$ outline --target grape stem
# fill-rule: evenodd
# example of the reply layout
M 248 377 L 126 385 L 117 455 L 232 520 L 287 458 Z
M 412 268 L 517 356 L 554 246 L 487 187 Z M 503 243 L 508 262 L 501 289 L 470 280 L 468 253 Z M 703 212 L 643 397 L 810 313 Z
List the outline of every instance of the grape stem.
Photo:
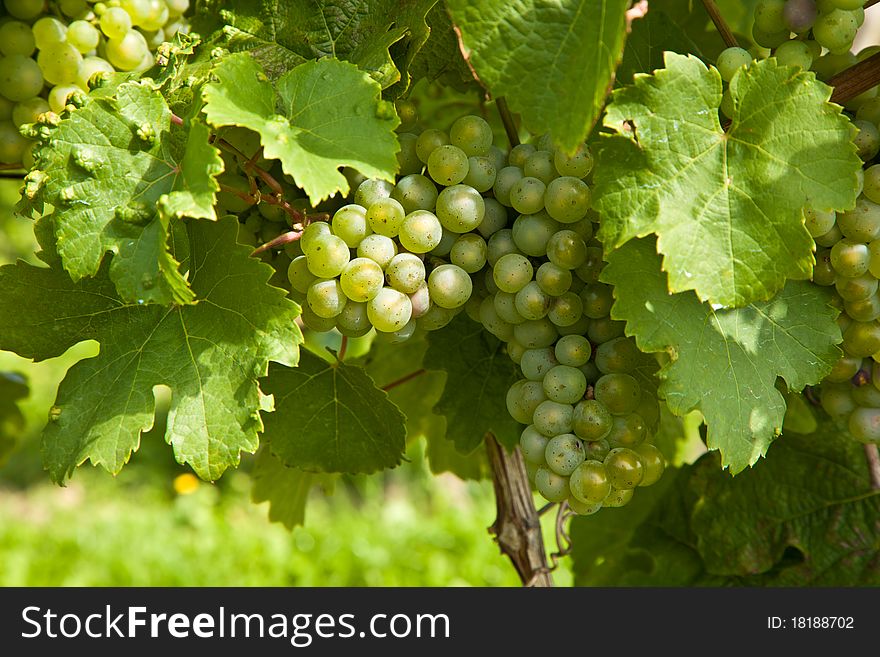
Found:
M 848 68 L 829 79 L 826 83 L 834 88 L 831 98 L 832 102 L 842 104 L 880 84 L 880 53 L 876 53 L 866 59 Z
M 171 122 L 176 125 L 181 126 L 184 124 L 184 120 L 180 117 L 175 114 L 171 113 Z
M 336 355 L 337 362 L 341 363 L 344 359 L 347 350 L 348 342 L 348 338 L 346 335 L 342 335 L 340 346 L 338 351 Z
M 520 144 L 518 132 L 513 116 L 504 97 L 500 97 L 496 99 L 496 104 L 509 141 L 511 149 Z
M 530 484 L 519 448 L 509 452 L 500 445 L 492 433 L 486 433 L 485 440 L 490 466 L 492 470 L 497 512 L 496 520 L 489 529 L 500 549 L 511 561 L 524 586 L 552 587 L 554 584 L 545 549 L 539 515 L 535 508 Z
M 738 47 L 739 45 L 735 36 L 723 17 L 719 9 L 714 0 L 702 0 L 703 5 L 727 47 Z
M 401 378 L 382 386 L 382 390 L 386 392 L 398 386 L 408 382 L 413 379 L 426 373 L 427 370 L 423 369 L 419 369 Z
M 251 256 L 254 256 L 270 249 L 282 247 L 287 244 L 291 243 L 300 239 L 302 235 L 302 230 L 293 230 L 284 233 L 273 239 L 259 246 L 252 251 Z
M 868 465 L 871 484 L 871 488 L 874 490 L 880 490 L 880 453 L 876 444 L 866 444 L 863 446 Z

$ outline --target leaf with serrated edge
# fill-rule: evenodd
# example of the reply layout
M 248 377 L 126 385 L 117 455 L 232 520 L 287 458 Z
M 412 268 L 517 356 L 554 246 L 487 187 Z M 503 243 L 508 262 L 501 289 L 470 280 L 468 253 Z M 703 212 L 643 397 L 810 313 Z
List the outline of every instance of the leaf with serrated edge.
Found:
M 93 339 L 101 343 L 101 354 L 73 365 L 58 389 L 56 408 L 43 436 L 44 463 L 55 481 L 61 482 L 86 460 L 118 473 L 139 445 L 140 434 L 152 426 L 154 409 L 153 387 L 164 383 L 173 391 L 166 436 L 179 462 L 190 464 L 200 477 L 215 481 L 228 467 L 238 465 L 240 451 L 255 452 L 258 443 L 260 395 L 257 378 L 265 375 L 269 360 L 295 366 L 302 337 L 294 321 L 299 309 L 282 290 L 266 285 L 272 269 L 249 256 L 249 248 L 235 243 L 239 222 L 229 218 L 220 222 L 193 222 L 190 226 L 190 278 L 198 304 L 169 308 L 123 302 L 116 294 L 104 268 L 96 278 L 74 282 L 59 268 L 39 268 L 21 263 L 0 268 L 0 348 L 39 360 L 58 355 L 80 341 Z
M 273 522 L 280 522 L 288 529 L 304 524 L 306 506 L 310 490 L 316 478 L 315 474 L 287 466 L 274 456 L 268 448 L 264 447 L 258 452 L 251 474 L 253 482 L 251 497 L 254 503 L 269 502 L 269 519 Z
M 344 363 L 330 363 L 307 351 L 303 351 L 299 366 L 293 369 L 272 365 L 262 387 L 265 393 L 274 395 L 275 411 L 265 416 L 265 437 L 272 452 L 287 466 L 317 472 L 369 473 L 397 466 L 401 461 L 405 448 L 405 417 L 362 368 Z
M 428 334 L 429 346 L 424 359 L 424 366 L 431 370 L 443 370 L 448 374 L 442 396 L 435 407 L 435 412 L 447 418 L 447 438 L 453 441 L 458 451 L 465 454 L 471 453 L 481 445 L 487 432 L 492 432 L 500 443 L 511 449 L 518 444 L 522 427 L 510 416 L 506 406 L 506 395 L 511 385 L 518 379 L 516 366 L 505 353 L 503 343 L 465 316 L 461 314 L 445 328 Z
M 615 91 L 604 124 L 618 134 L 601 138 L 595 176 L 596 208 L 603 219 L 599 235 L 607 250 L 613 250 L 633 238 L 655 233 L 672 292 L 694 290 L 701 299 L 726 306 L 741 306 L 771 297 L 790 278 L 809 279 L 813 263 L 813 241 L 803 223 L 803 208 L 846 210 L 854 205 L 860 161 L 851 140 L 851 125 L 838 106 L 828 102 L 830 88 L 816 80 L 813 73 L 778 65 L 774 59 L 757 62 L 735 74 L 730 86 L 735 108 L 730 128 L 725 132 L 719 123 L 718 110 L 722 95 L 721 75 L 695 58 L 666 53 L 666 67 L 651 75 L 637 75 L 634 85 Z
M 215 148 L 207 143 L 206 127 L 197 123 L 181 128 L 171 126 L 171 113 L 161 95 L 144 83 L 127 83 L 94 92 L 83 107 L 73 112 L 51 131 L 50 140 L 36 151 L 36 166 L 48 176 L 37 201 L 53 204 L 58 252 L 74 281 L 96 274 L 107 252 L 115 253 L 108 271 L 123 301 L 169 305 L 192 303 L 195 298 L 168 247 L 169 222 L 181 216 L 214 219 L 214 194 L 218 187 L 214 178 L 222 169 L 222 162 Z M 167 143 L 170 130 L 188 130 L 187 149 L 175 153 Z
M 534 133 L 551 132 L 558 145 L 573 152 L 587 136 L 598 118 L 623 53 L 628 0 L 565 0 L 561 2 L 529 0 L 513 3 L 490 0 L 448 0 L 447 4 L 478 76 L 495 96 L 505 96 L 512 110 L 521 114 L 525 126 Z
M 399 122 L 391 104 L 380 99 L 380 86 L 353 65 L 330 59 L 302 64 L 281 77 L 277 85 L 281 105 L 286 115 L 275 114 L 275 100 L 273 88 L 254 59 L 244 53 L 226 57 L 214 71 L 218 81 L 207 85 L 204 94 L 206 102 L 204 110 L 209 122 L 214 126 L 235 125 L 248 128 L 260 134 L 265 157 L 280 160 L 283 168 L 306 191 L 313 205 L 337 192 L 349 193 L 349 185 L 339 167 L 352 166 L 366 176 L 393 180 L 398 166 L 396 152 L 399 148 L 394 131 Z
M 827 291 L 807 282 L 791 281 L 775 298 L 739 309 L 715 310 L 708 304 L 700 302 L 692 292 L 669 294 L 666 280 L 651 238 L 631 241 L 610 254 L 600 279 L 615 286 L 611 317 L 627 321 L 626 334 L 633 335 L 642 352 L 666 352 L 671 360 L 657 373 L 662 381 L 658 391 L 674 413 L 681 415 L 698 408 L 708 424 L 708 447 L 721 451 L 723 465 L 736 474 L 759 459 L 781 430 L 785 409 L 784 398 L 774 385 L 778 376 L 784 378 L 791 391 L 820 382 L 840 356 L 840 333 Z

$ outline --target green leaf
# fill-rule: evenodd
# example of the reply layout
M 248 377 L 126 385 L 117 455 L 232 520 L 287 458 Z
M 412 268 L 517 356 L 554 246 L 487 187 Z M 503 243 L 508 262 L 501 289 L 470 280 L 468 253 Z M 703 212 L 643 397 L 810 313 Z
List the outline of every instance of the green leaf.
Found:
M 344 363 L 330 363 L 304 350 L 298 367 L 288 368 L 272 365 L 263 386 L 264 393 L 275 395 L 275 411 L 265 416 L 265 437 L 272 452 L 287 466 L 317 472 L 369 473 L 397 466 L 401 461 L 405 448 L 405 417 L 362 368 Z
M 253 482 L 251 497 L 254 503 L 269 502 L 269 521 L 282 523 L 287 529 L 292 530 L 295 526 L 304 524 L 306 505 L 310 491 L 318 475 L 287 466 L 272 454 L 269 449 L 264 447 L 258 452 L 251 474 Z
M 631 31 L 627 39 L 623 57 L 616 73 L 616 82 L 626 84 L 632 83 L 635 73 L 648 73 L 663 67 L 665 50 L 683 54 L 693 54 L 700 55 L 700 49 L 690 38 L 678 20 L 681 14 L 674 14 L 676 21 L 666 12 L 656 9 L 653 2 L 645 16 L 632 22 Z M 698 11 L 705 12 L 701 6 Z
M 25 398 L 30 394 L 26 379 L 18 373 L 0 372 L 0 465 L 4 462 L 6 458 L 12 451 L 25 426 L 25 419 L 17 403 L 20 400 Z
M 701 299 L 726 306 L 741 306 L 771 297 L 790 278 L 809 279 L 813 263 L 813 241 L 803 223 L 803 207 L 843 210 L 853 207 L 857 189 L 856 175 L 862 165 L 851 142 L 851 125 L 838 106 L 827 102 L 831 90 L 810 73 L 779 65 L 773 58 L 755 63 L 735 76 L 730 87 L 736 111 L 729 129 L 725 133 L 717 116 L 723 87 L 718 72 L 695 58 L 666 53 L 666 67 L 651 76 L 637 76 L 635 85 L 615 91 L 604 122 L 617 134 L 602 138 L 596 173 L 596 208 L 602 216 L 601 238 L 607 250 L 614 250 L 629 240 L 656 232 L 672 292 L 694 290 Z
M 21 263 L 0 268 L 0 347 L 39 360 L 58 355 L 80 341 L 92 339 L 101 343 L 101 354 L 73 365 L 60 385 L 54 410 L 43 437 L 44 462 L 54 480 L 61 482 L 86 459 L 117 474 L 138 447 L 141 433 L 152 427 L 154 411 L 153 387 L 164 383 L 173 391 L 166 436 L 179 462 L 188 464 L 204 479 L 215 480 L 229 467 L 238 464 L 240 451 L 254 452 L 258 445 L 260 395 L 257 378 L 265 375 L 269 359 L 295 366 L 302 337 L 293 320 L 299 309 L 282 290 L 266 285 L 272 269 L 249 255 L 249 248 L 235 243 L 238 223 L 230 218 L 219 223 L 197 222 L 190 224 L 191 258 L 190 279 L 198 304 L 168 308 L 126 302 L 117 296 L 104 267 L 97 277 L 74 282 L 59 268 L 39 268 Z
M 480 447 L 487 432 L 492 432 L 500 442 L 512 450 L 518 443 L 522 427 L 510 416 L 506 406 L 507 391 L 518 378 L 516 366 L 506 354 L 503 343 L 462 314 L 445 328 L 428 335 L 429 346 L 424 359 L 424 366 L 430 370 L 443 370 L 448 374 L 442 396 L 433 409 L 447 419 L 447 438 L 453 441 L 458 451 L 466 455 Z
M 564 0 L 557 2 L 530 0 L 514 3 L 497 0 L 447 0 L 453 21 L 459 28 L 471 62 L 481 80 L 496 97 L 505 96 L 512 110 L 521 114 L 525 127 L 534 133 L 550 132 L 561 147 L 572 152 L 584 141 L 598 118 L 623 52 L 628 0 Z
M 414 80 L 424 79 L 441 82 L 445 86 L 463 90 L 475 86 L 475 81 L 467 63 L 462 56 L 457 37 L 449 15 L 442 2 L 435 5 L 427 16 L 427 22 L 430 27 L 430 36 L 424 46 L 418 50 L 410 68 L 410 74 Z
M 265 0 L 248 2 L 225 2 L 221 14 L 227 25 L 223 31 L 227 46 L 234 51 L 247 50 L 264 66 L 271 77 L 276 78 L 286 71 L 306 61 L 327 56 L 349 61 L 368 73 L 385 89 L 396 83 L 407 80 L 407 69 L 415 54 L 429 35 L 425 17 L 437 0 L 418 0 L 402 3 L 391 0 L 323 0 L 319 3 L 300 0 Z M 207 7 L 209 11 L 216 12 L 218 7 Z
M 209 122 L 216 127 L 231 125 L 246 127 L 260 134 L 265 158 L 280 159 L 284 169 L 308 195 L 314 205 L 339 191 L 344 195 L 349 192 L 349 184 L 339 168 L 350 165 L 366 176 L 393 180 L 398 166 L 395 152 L 399 149 L 394 131 L 399 122 L 392 105 L 381 99 L 379 85 L 351 64 L 331 59 L 309 62 L 296 67 L 278 80 L 278 99 L 257 62 L 247 54 L 236 54 L 223 59 L 214 72 L 219 81 L 207 85 L 204 94 L 206 102 L 204 110 Z M 282 108 L 284 116 L 275 113 L 276 104 Z
M 46 175 L 40 190 L 22 206 L 40 208 L 44 202 L 54 206 L 58 253 L 74 281 L 97 274 L 107 251 L 114 253 L 109 272 L 123 301 L 169 305 L 192 303 L 195 298 L 169 246 L 170 223 L 182 217 L 216 219 L 212 205 L 218 186 L 214 178 L 224 166 L 215 148 L 207 143 L 207 127 L 195 121 L 184 127 L 171 126 L 171 113 L 161 95 L 145 83 L 126 83 L 94 91 L 81 109 L 74 111 L 56 127 L 40 126 L 49 137 L 36 151 L 36 167 Z M 172 131 L 184 132 L 180 148 L 173 148 Z
M 826 290 L 807 282 L 790 282 L 774 299 L 737 309 L 713 309 L 709 304 L 700 302 L 692 292 L 669 294 L 665 275 L 651 239 L 632 240 L 611 254 L 601 279 L 616 286 L 611 316 L 627 322 L 626 330 L 643 352 L 666 352 L 670 361 L 657 373 L 662 382 L 658 390 L 673 412 L 680 415 L 699 408 L 708 424 L 708 447 L 721 451 L 723 465 L 736 474 L 758 460 L 781 430 L 786 401 L 775 385 L 778 376 L 784 378 L 790 391 L 821 381 L 842 353 L 835 345 L 842 340 L 835 319 L 837 311 L 829 306 L 830 296 Z

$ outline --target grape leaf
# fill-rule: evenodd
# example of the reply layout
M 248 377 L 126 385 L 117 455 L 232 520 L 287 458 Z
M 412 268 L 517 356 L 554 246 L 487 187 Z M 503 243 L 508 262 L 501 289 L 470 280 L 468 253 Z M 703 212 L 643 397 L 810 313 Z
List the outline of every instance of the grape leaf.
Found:
M 395 152 L 399 149 L 394 129 L 399 123 L 392 105 L 380 99 L 380 86 L 353 65 L 333 59 L 327 59 L 300 65 L 281 77 L 277 84 L 279 99 L 256 61 L 247 54 L 235 54 L 224 58 L 213 72 L 218 81 L 206 85 L 204 96 L 206 103 L 204 110 L 209 122 L 216 127 L 231 125 L 246 127 L 260 134 L 265 158 L 280 159 L 284 169 L 308 195 L 314 205 L 339 191 L 348 194 L 349 185 L 339 167 L 351 166 L 366 176 L 393 180 L 398 166 Z M 283 108 L 284 116 L 275 113 L 276 104 Z
M 447 419 L 447 438 L 453 441 L 458 451 L 466 455 L 481 446 L 486 433 L 492 431 L 500 443 L 511 449 L 517 445 L 522 428 L 510 415 L 506 406 L 507 391 L 518 378 L 516 366 L 505 353 L 503 343 L 465 316 L 460 315 L 443 329 L 430 333 L 428 337 L 429 346 L 424 359 L 424 367 L 430 370 L 443 370 L 448 374 L 442 396 L 433 409 Z
M 61 482 L 86 460 L 118 473 L 139 445 L 140 434 L 152 427 L 154 410 L 153 387 L 164 383 L 173 391 L 166 436 L 179 462 L 189 464 L 203 479 L 216 480 L 228 467 L 237 465 L 241 451 L 254 452 L 258 445 L 260 395 L 256 379 L 266 373 L 268 360 L 295 366 L 302 337 L 293 320 L 299 309 L 281 290 L 266 285 L 272 269 L 249 256 L 249 248 L 235 243 L 238 222 L 229 220 L 190 223 L 191 256 L 190 281 L 199 303 L 169 308 L 125 302 L 116 293 L 104 266 L 97 277 L 75 282 L 60 268 L 39 268 L 21 263 L 0 268 L 0 347 L 37 360 L 56 356 L 80 341 L 93 339 L 101 343 L 101 354 L 73 365 L 63 380 L 43 438 L 44 463 L 55 481 Z
M 678 20 L 673 20 L 667 12 L 656 9 L 652 2 L 650 9 L 644 17 L 633 22 L 620 65 L 616 73 L 617 83 L 631 84 L 636 73 L 649 73 L 664 66 L 664 51 L 671 51 L 682 54 L 693 54 L 700 55 L 700 49 L 690 38 Z
M 58 253 L 74 282 L 97 273 L 107 251 L 115 253 L 108 272 L 124 302 L 191 304 L 195 298 L 168 243 L 171 222 L 181 217 L 214 219 L 214 194 L 219 187 L 213 177 L 224 168 L 216 149 L 207 142 L 207 127 L 195 121 L 184 127 L 171 126 L 171 113 L 161 95 L 145 83 L 127 83 L 95 90 L 81 108 L 68 115 L 55 128 L 45 124 L 38 128 L 44 142 L 36 151 L 36 168 L 28 179 L 36 182 L 22 204 L 22 209 L 40 209 L 45 202 L 54 206 Z M 170 137 L 170 131 L 186 131 L 179 148 Z
M 726 306 L 739 306 L 771 297 L 790 278 L 809 279 L 813 263 L 813 241 L 803 224 L 803 207 L 844 210 L 854 205 L 857 189 L 856 176 L 861 164 L 850 139 L 852 126 L 837 106 L 827 102 L 831 89 L 816 80 L 813 74 L 777 64 L 775 58 L 757 62 L 735 75 L 730 87 L 736 111 L 728 131 L 723 131 L 717 114 L 723 88 L 719 74 L 695 58 L 666 53 L 666 67 L 649 76 L 637 76 L 635 84 L 615 91 L 603 123 L 617 133 L 601 139 L 595 179 L 596 209 L 603 216 L 599 236 L 608 251 L 634 238 L 656 233 L 672 292 L 694 290 L 701 299 Z
M 251 496 L 253 503 L 269 502 L 269 519 L 273 522 L 280 522 L 288 529 L 292 530 L 295 526 L 304 524 L 306 505 L 311 488 L 318 475 L 287 466 L 271 453 L 269 449 L 264 447 L 258 452 L 251 474 L 253 482 Z
M 836 345 L 841 339 L 828 292 L 808 282 L 791 281 L 774 299 L 737 309 L 713 309 L 709 304 L 700 302 L 692 292 L 670 294 L 652 239 L 633 240 L 610 254 L 601 280 L 616 286 L 611 316 L 627 322 L 626 332 L 634 337 L 642 352 L 666 352 L 671 360 L 657 373 L 662 382 L 658 390 L 673 412 L 680 415 L 699 408 L 708 424 L 708 447 L 721 451 L 723 464 L 735 474 L 757 461 L 781 430 L 785 409 L 784 396 L 774 387 L 778 376 L 784 378 L 791 391 L 821 381 L 842 353 Z
M 438 3 L 432 8 L 427 17 L 427 22 L 430 27 L 430 37 L 416 55 L 409 70 L 414 80 L 425 78 L 431 81 L 440 81 L 442 84 L 461 90 L 474 86 L 475 81 L 467 63 L 462 56 L 457 37 L 449 15 L 443 3 Z
M 387 393 L 379 389 L 363 368 L 345 363 L 330 363 L 305 350 L 298 367 L 292 368 L 271 365 L 263 387 L 265 393 L 275 395 L 275 411 L 265 417 L 265 437 L 272 452 L 287 466 L 317 472 L 369 473 L 397 466 L 401 461 L 405 448 L 405 418 L 398 408 L 389 401 Z
M 25 425 L 25 419 L 17 403 L 18 401 L 27 397 L 29 393 L 27 382 L 22 375 L 16 373 L 0 372 L 0 465 L 11 452 Z
M 318 2 L 306 2 L 302 0 L 263 0 L 259 2 L 225 2 L 220 14 L 227 24 L 223 31 L 227 46 L 234 51 L 247 50 L 263 65 L 270 76 L 276 78 L 286 71 L 307 61 L 327 56 L 349 61 L 368 73 L 385 89 L 407 77 L 407 69 L 414 55 L 429 36 L 425 16 L 437 0 L 418 0 L 402 3 L 391 0 L 322 0 Z M 209 11 L 216 12 L 219 7 L 208 7 Z
M 504 95 L 513 111 L 520 113 L 525 126 L 534 133 L 551 132 L 556 142 L 566 150 L 574 151 L 589 133 L 598 118 L 622 55 L 625 37 L 627 0 L 564 0 L 560 2 L 530 0 L 514 3 L 491 0 L 448 0 L 447 4 L 475 71 L 495 97 Z

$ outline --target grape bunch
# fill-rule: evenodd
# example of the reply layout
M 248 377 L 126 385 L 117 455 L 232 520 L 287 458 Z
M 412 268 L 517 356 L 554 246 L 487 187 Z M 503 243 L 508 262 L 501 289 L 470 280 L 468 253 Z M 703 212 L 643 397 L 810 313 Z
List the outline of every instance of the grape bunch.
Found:
M 27 170 L 33 165 L 33 142 L 19 132 L 23 125 L 36 122 L 39 116 L 50 111 L 61 114 L 74 94 L 88 92 L 90 82 L 95 74 L 145 70 L 154 64 L 153 52 L 165 41 L 188 28 L 184 14 L 189 7 L 189 0 L 110 0 L 103 2 L 80 0 L 3 0 L 0 16 L 0 164 L 20 164 Z

